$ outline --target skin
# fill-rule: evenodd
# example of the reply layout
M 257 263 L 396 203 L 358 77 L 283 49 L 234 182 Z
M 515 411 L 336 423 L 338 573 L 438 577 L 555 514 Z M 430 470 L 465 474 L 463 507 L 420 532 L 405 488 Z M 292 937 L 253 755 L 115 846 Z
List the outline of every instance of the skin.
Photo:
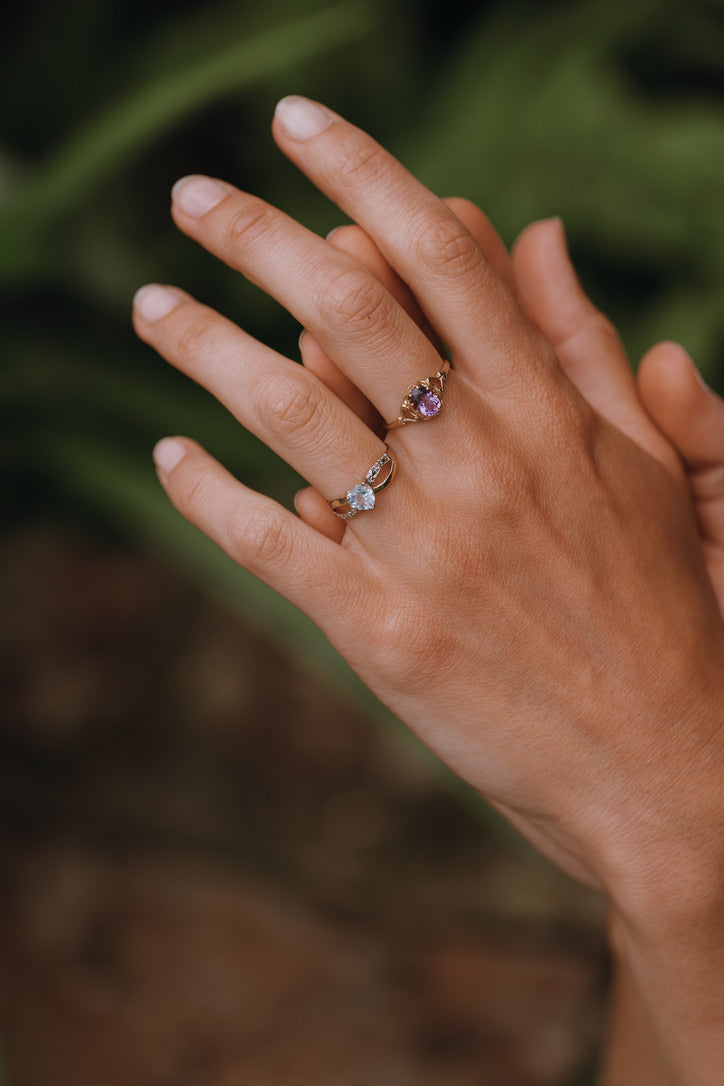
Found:
M 634 385 L 620 341 L 609 321 L 596 309 L 582 289 L 569 258 L 563 226 L 558 218 L 530 225 L 513 248 L 512 260 L 488 218 L 471 202 L 454 197 L 445 202 L 473 236 L 528 315 L 557 350 L 559 361 L 574 384 L 613 424 L 629 425 L 640 443 L 651 439 L 651 420 L 671 444 L 669 450 L 659 441 L 656 451 L 676 482 L 687 486 L 696 516 L 706 564 L 721 609 L 724 614 L 724 402 L 704 384 L 682 346 L 664 341 L 646 353 Z M 601 1082 L 652 1086 L 667 1079 L 666 1067 L 618 936 L 620 920 L 612 909 L 609 924 L 615 963 L 608 1042 L 604 1056 Z M 353 224 L 333 230 L 327 241 L 355 258 L 379 279 L 433 341 L 435 337 L 412 295 L 365 232 Z M 376 430 L 381 420 L 374 408 L 325 353 L 313 335 L 303 332 L 299 342 L 303 362 Z M 307 522 L 339 539 L 344 529 L 336 519 L 330 525 L 326 501 L 311 487 L 296 496 L 296 508 Z
M 299 496 L 299 518 L 241 484 L 188 438 L 170 439 L 156 447 L 158 474 L 174 505 L 238 561 L 309 614 L 375 693 L 439 755 L 562 869 L 608 894 L 612 911 L 612 939 L 648 1033 L 645 1046 L 652 1082 L 711 1083 L 724 1062 L 724 963 L 720 932 L 724 882 L 722 771 L 724 767 L 724 628 L 711 568 L 721 584 L 721 547 L 710 534 L 721 515 L 721 473 L 688 449 L 673 402 L 683 374 L 679 350 L 658 346 L 643 363 L 639 387 L 659 426 L 641 406 L 634 381 L 612 328 L 567 279 L 563 262 L 548 283 L 544 267 L 552 251 L 541 224 L 522 234 L 509 269 L 491 234 L 489 244 L 366 135 L 323 107 L 288 98 L 278 108 L 273 129 L 278 145 L 367 235 L 397 279 L 386 283 L 340 245 L 320 240 L 281 212 L 223 182 L 187 178 L 175 186 L 172 217 L 183 231 L 277 298 L 302 323 L 330 364 L 325 373 L 283 358 L 176 288 L 147 287 L 138 294 L 133 322 L 140 337 L 214 394 L 305 477 L 317 492 Z M 441 368 L 436 337 L 448 346 L 453 366 L 440 416 L 388 434 L 398 473 L 373 510 L 341 525 L 320 499 L 342 496 L 383 452 L 379 420 L 396 418 L 406 388 Z M 613 1064 L 608 1081 L 631 1081 Z M 664 428 L 687 458 L 689 477 Z

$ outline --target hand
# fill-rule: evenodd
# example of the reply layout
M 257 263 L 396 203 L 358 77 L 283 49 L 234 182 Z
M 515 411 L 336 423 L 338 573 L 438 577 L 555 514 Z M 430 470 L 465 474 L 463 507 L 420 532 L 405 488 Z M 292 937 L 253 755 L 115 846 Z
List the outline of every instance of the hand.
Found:
M 262 201 L 207 178 L 188 179 L 176 185 L 173 212 L 177 225 L 282 301 L 345 374 L 356 412 L 312 373 L 285 360 L 177 289 L 147 287 L 138 294 L 134 324 L 143 339 L 213 392 L 329 499 L 359 480 L 384 449 L 375 422 L 396 417 L 404 390 L 441 367 L 435 336 L 448 345 L 454 365 L 439 418 L 394 430 L 388 438 L 399 472 L 374 509 L 341 526 L 320 500 L 307 524 L 239 483 L 189 439 L 168 439 L 157 447 L 158 474 L 176 506 L 238 560 L 309 613 L 375 692 L 442 757 L 564 868 L 609 892 L 629 973 L 642 998 L 666 1066 L 688 1082 L 709 1082 L 721 1062 L 721 912 L 724 737 L 720 727 L 724 628 L 704 565 L 692 506 L 670 445 L 640 411 L 627 367 L 615 368 L 620 395 L 604 396 L 592 367 L 573 384 L 574 340 L 612 343 L 611 327 L 577 307 L 541 307 L 561 318 L 552 332 L 535 313 L 546 286 L 520 271 L 541 230 L 524 235 L 515 251 L 515 283 L 498 274 L 461 220 L 370 139 L 322 107 L 289 99 L 278 108 L 274 134 L 283 150 L 365 230 L 425 312 L 430 334 L 359 262 L 316 237 Z
M 701 826 L 724 820 L 719 784 L 724 761 L 721 715 L 724 629 L 704 567 L 689 499 L 662 463 L 672 452 L 653 425 L 643 437 L 641 419 L 608 421 L 586 401 L 459 219 L 369 138 L 328 111 L 291 101 L 278 110 L 274 132 L 280 147 L 366 231 L 415 296 L 454 361 L 440 418 L 394 430 L 388 438 L 399 472 L 374 509 L 347 524 L 339 543 L 237 482 L 187 438 L 159 446 L 159 476 L 177 507 L 240 562 L 308 612 L 373 690 L 435 751 L 568 871 L 606 890 L 625 913 L 662 924 L 661 891 L 681 872 L 667 909 L 681 910 L 712 876 L 712 842 Z M 172 213 L 179 227 L 271 293 L 295 315 L 386 420 L 395 418 L 404 390 L 442 365 L 430 339 L 363 267 L 262 201 L 209 179 L 188 179 L 177 186 Z M 137 332 L 177 366 L 213 391 L 241 420 L 331 499 L 359 480 L 384 449 L 375 432 L 313 375 L 276 354 L 181 292 L 147 288 L 137 299 Z
M 237 559 L 308 612 L 372 689 L 440 755 L 562 866 L 634 908 L 661 884 L 674 859 L 690 868 L 697 859 L 700 802 L 724 764 L 724 746 L 716 734 L 724 633 L 701 562 L 695 524 L 686 497 L 656 460 L 670 449 L 644 417 L 623 421 L 631 437 L 593 412 L 457 217 L 366 136 L 326 111 L 327 127 L 304 140 L 283 127 L 282 118 L 301 116 L 295 102 L 277 116 L 274 132 L 282 149 L 365 229 L 416 297 L 454 358 L 441 417 L 390 433 L 398 474 L 373 511 L 350 522 L 338 544 L 239 484 L 188 439 L 169 447 L 181 459 L 160 461 L 161 477 L 175 505 Z M 268 205 L 215 180 L 191 179 L 176 187 L 176 224 L 288 306 L 385 418 L 395 418 L 404 390 L 442 365 L 428 338 L 363 268 Z M 382 453 L 381 440 L 323 384 L 180 292 L 141 294 L 135 323 L 141 337 L 214 393 L 329 498 L 344 493 Z M 681 734 L 697 735 L 700 748 L 689 749 L 687 794 L 671 794 L 671 776 L 681 765 Z
M 674 342 L 661 342 L 647 352 L 640 366 L 636 383 L 614 326 L 591 302 L 582 289 L 569 258 L 563 226 L 559 219 L 544 220 L 527 227 L 510 256 L 490 221 L 479 208 L 465 199 L 453 198 L 444 202 L 466 227 L 526 312 L 557 352 L 560 363 L 573 383 L 599 412 L 660 459 L 675 481 L 688 488 L 699 528 L 705 562 L 722 614 L 724 610 L 724 401 L 703 383 L 686 350 Z M 434 343 L 436 338 L 414 298 L 371 239 L 360 227 L 353 224 L 335 229 L 328 237 L 329 243 L 354 257 L 381 281 Z M 304 332 L 300 338 L 301 361 L 375 430 L 381 430 L 379 413 L 326 354 L 313 336 Z M 344 530 L 338 521 L 329 522 L 327 504 L 312 487 L 296 496 L 297 511 L 310 524 L 338 539 Z M 668 440 L 670 448 L 651 430 L 651 419 Z

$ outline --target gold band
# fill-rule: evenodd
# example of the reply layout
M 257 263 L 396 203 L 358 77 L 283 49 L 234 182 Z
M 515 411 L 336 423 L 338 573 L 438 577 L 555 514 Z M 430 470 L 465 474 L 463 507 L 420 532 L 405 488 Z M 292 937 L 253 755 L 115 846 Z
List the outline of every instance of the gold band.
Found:
M 349 520 L 356 516 L 359 512 L 367 511 L 374 508 L 377 494 L 390 484 L 396 469 L 396 463 L 389 450 L 385 444 L 385 452 L 372 466 L 365 477 L 364 481 L 352 487 L 344 498 L 331 499 L 328 503 L 333 511 L 340 519 Z
M 392 430 L 412 422 L 426 421 L 437 416 L 442 408 L 444 386 L 445 380 L 450 371 L 450 363 L 446 358 L 441 368 L 433 377 L 425 378 L 409 388 L 402 403 L 400 413 L 396 419 L 389 423 L 385 424 L 387 430 Z

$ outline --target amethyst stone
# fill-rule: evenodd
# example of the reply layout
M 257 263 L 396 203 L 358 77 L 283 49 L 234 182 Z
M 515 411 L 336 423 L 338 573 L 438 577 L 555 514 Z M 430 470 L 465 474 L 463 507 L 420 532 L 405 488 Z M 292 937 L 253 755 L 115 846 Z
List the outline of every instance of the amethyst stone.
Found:
M 430 418 L 436 416 L 440 411 L 442 404 L 440 396 L 436 393 L 428 389 L 421 385 L 414 388 L 409 394 L 409 401 L 414 412 L 424 418 Z

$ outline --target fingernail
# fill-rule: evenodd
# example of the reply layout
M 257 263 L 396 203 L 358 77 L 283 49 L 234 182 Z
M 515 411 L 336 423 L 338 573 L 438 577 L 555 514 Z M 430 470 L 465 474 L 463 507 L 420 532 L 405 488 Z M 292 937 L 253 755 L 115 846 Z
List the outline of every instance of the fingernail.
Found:
M 275 112 L 275 117 L 291 138 L 300 141 L 304 141 L 321 133 L 332 123 L 333 114 L 322 105 L 299 96 L 287 96 L 278 102 Z
M 133 300 L 133 308 L 148 322 L 155 322 L 166 316 L 180 304 L 182 295 L 173 289 L 155 284 L 150 284 L 142 287 L 135 294 Z
M 186 448 L 181 442 L 174 438 L 164 438 L 157 443 L 153 451 L 153 458 L 158 470 L 165 474 L 170 473 L 177 465 L 186 454 Z
M 194 218 L 200 218 L 214 207 L 228 194 L 228 190 L 222 183 L 206 177 L 195 175 L 180 178 L 172 188 L 172 200 L 184 213 Z
M 326 235 L 325 240 L 330 241 L 334 235 L 342 229 L 342 225 L 332 228 Z
M 293 503 L 295 511 L 299 513 L 298 501 L 300 497 L 304 492 L 304 489 L 301 489 L 295 493 L 293 499 Z
M 303 339 L 306 334 L 306 329 L 303 328 L 301 332 L 300 333 L 298 340 L 298 345 L 300 352 L 302 349 L 302 343 Z

